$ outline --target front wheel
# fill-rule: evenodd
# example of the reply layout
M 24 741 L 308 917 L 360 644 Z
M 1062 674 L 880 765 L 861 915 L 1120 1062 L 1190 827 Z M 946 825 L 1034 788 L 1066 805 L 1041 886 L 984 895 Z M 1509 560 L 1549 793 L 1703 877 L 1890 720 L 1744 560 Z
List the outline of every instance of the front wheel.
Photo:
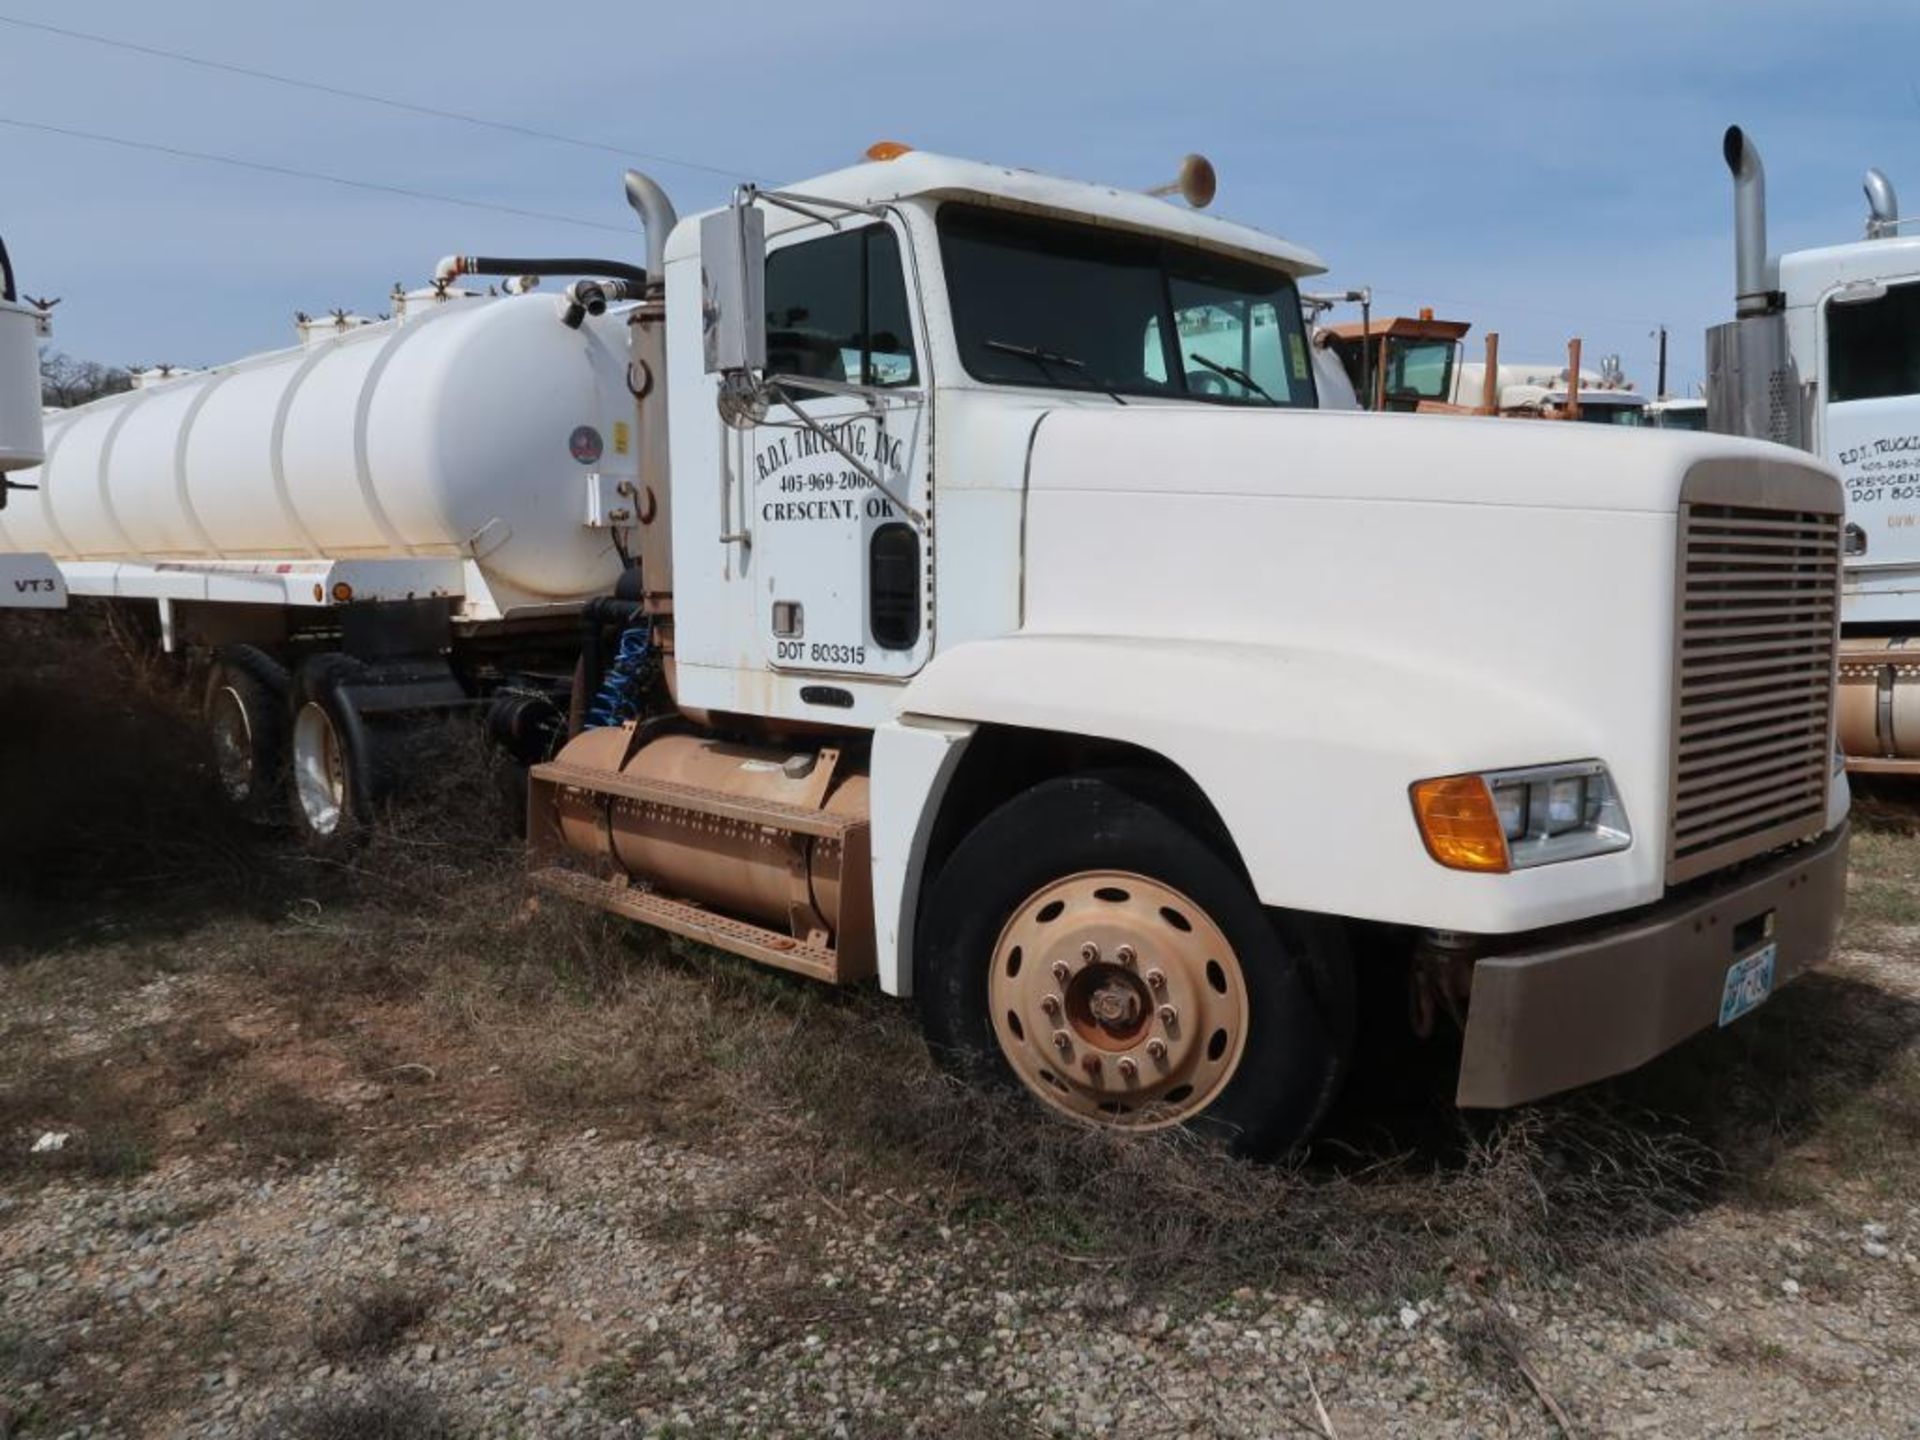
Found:
M 1338 1088 L 1351 1040 L 1351 972 L 1339 927 L 1315 917 L 1267 912 L 1206 830 L 1156 776 L 1115 773 L 1052 780 L 1004 804 L 964 839 L 931 887 L 916 946 L 915 991 L 922 1022 L 936 1053 L 973 1077 L 1016 1080 L 1051 1109 L 1083 1122 L 1134 1131 L 1180 1125 L 1226 1140 L 1239 1153 L 1264 1157 L 1305 1140 Z

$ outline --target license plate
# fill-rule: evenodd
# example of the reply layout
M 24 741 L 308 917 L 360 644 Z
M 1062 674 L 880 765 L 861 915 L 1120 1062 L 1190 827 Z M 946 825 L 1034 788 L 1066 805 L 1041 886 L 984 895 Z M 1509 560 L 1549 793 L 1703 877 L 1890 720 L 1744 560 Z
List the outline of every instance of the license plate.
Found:
M 1756 1008 L 1768 998 L 1773 986 L 1777 944 L 1771 944 L 1735 962 L 1727 971 L 1719 1013 L 1719 1026 L 1725 1026 Z

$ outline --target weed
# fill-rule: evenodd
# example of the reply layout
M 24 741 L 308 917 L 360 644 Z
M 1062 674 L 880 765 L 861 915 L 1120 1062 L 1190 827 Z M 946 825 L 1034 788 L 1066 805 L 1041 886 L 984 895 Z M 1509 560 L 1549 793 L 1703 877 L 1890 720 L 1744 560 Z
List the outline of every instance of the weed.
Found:
M 364 1362 L 367 1358 L 387 1355 L 396 1349 L 407 1333 L 424 1321 L 433 1308 L 433 1296 L 422 1290 L 385 1280 L 370 1288 L 334 1298 L 315 1319 L 312 1335 L 313 1349 L 327 1361 Z
M 361 1390 L 338 1392 L 308 1401 L 297 1401 L 277 1409 L 254 1431 L 259 1440 L 462 1440 L 468 1431 L 435 1396 L 422 1388 L 388 1376 Z

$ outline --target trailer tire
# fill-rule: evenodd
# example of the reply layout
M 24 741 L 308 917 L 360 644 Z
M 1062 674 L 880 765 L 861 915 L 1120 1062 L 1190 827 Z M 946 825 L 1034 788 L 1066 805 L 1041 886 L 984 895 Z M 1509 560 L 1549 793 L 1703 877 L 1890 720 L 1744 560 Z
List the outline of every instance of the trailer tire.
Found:
M 279 804 L 286 780 L 289 677 L 285 669 L 264 652 L 249 645 L 231 645 L 219 650 L 210 672 L 203 707 L 216 774 L 223 795 L 238 813 L 257 823 L 271 823 L 280 819 Z
M 1267 1157 L 1299 1146 L 1312 1132 L 1343 1081 L 1352 1038 L 1351 963 L 1341 926 L 1322 917 L 1264 909 L 1239 869 L 1150 775 L 1098 774 L 1052 779 L 1002 804 L 962 840 L 931 886 L 918 927 L 914 974 L 916 1004 L 930 1047 L 943 1064 L 972 1080 L 1019 1085 L 1056 1110 L 1095 1125 L 1134 1130 L 1183 1125 L 1250 1157 Z
M 354 707 L 348 688 L 362 677 L 365 667 L 350 657 L 331 653 L 306 660 L 296 676 L 291 699 L 289 807 L 294 828 L 305 848 L 324 855 L 352 850 L 365 839 L 376 806 L 390 792 L 392 776 L 380 735 Z

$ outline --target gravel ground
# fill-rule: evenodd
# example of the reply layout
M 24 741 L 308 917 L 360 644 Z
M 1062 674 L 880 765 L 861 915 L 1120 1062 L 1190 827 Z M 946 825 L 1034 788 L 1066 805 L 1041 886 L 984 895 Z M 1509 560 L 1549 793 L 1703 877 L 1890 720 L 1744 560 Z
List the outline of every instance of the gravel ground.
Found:
M 563 1118 L 499 1114 L 480 1082 L 471 1141 L 440 1143 L 405 1087 L 323 1084 L 346 1138 L 326 1162 L 238 1168 L 220 1148 L 166 1157 L 138 1177 L 20 1177 L 0 1194 L 5 1433 L 64 1435 L 1148 1435 L 1920 1434 L 1920 1205 L 1862 1179 L 1809 1199 L 1714 1205 L 1634 1248 L 1663 1277 L 1656 1304 L 1630 1303 L 1576 1274 L 1535 1276 L 1494 1296 L 1470 1275 L 1441 1276 L 1422 1292 L 1355 1300 L 1330 1287 L 1210 1285 L 1210 1275 L 1139 1278 L 1119 1259 L 1059 1250 L 880 1170 L 850 1182 L 805 1177 L 816 1154 L 777 1137 L 756 1148 L 723 1125 L 712 1145 L 568 1126 Z M 244 1029 L 263 1023 L 227 983 L 165 978 L 137 986 L 74 1032 L 107 1052 L 126 1029 L 219 1011 Z M 430 1111 L 443 1122 L 461 1087 L 441 1084 Z M 1823 1169 L 1819 1134 L 1797 1144 Z

